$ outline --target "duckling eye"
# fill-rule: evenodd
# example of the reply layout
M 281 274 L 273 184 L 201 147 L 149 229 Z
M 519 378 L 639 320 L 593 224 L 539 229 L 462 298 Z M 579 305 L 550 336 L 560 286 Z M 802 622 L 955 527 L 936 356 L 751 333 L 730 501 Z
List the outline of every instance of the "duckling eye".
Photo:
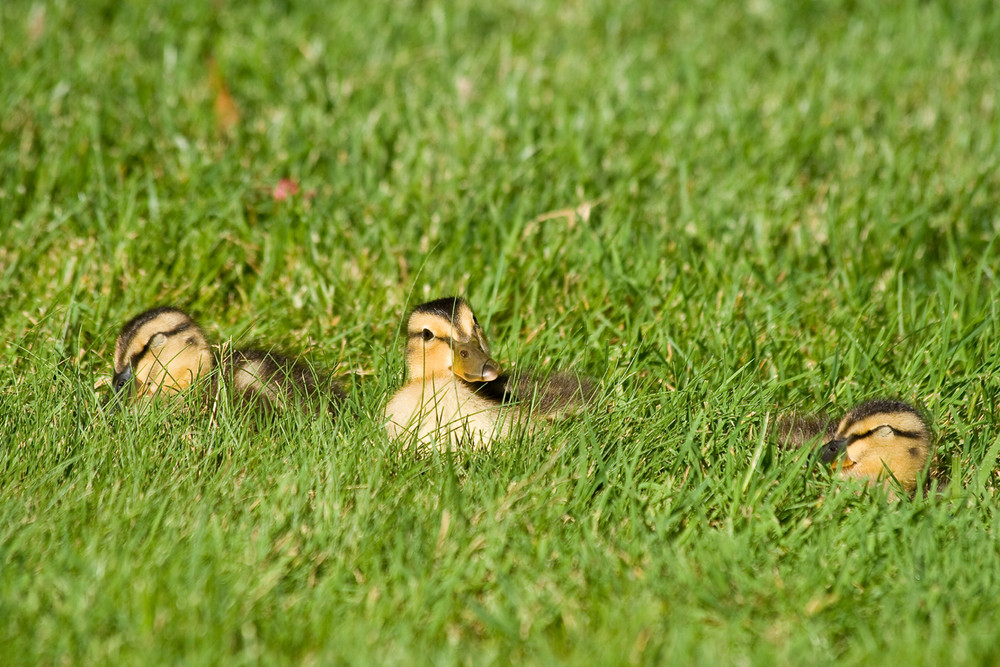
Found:
M 463 350 L 460 351 L 460 355 L 462 358 L 466 358 L 469 356 L 469 352 L 468 351 L 463 349 Z
M 422 337 L 424 341 L 429 341 L 433 339 L 434 335 L 432 331 L 426 328 L 422 332 Z

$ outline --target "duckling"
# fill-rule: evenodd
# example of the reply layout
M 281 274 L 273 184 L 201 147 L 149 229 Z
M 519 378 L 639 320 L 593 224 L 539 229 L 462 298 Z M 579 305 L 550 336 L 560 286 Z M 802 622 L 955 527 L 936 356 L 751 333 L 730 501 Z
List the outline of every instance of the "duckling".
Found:
M 252 350 L 229 351 L 219 359 L 214 355 L 203 331 L 186 312 L 170 307 L 161 307 L 140 314 L 124 325 L 117 339 L 112 385 L 116 394 L 122 394 L 128 387 L 134 387 L 135 397 L 179 394 L 201 379 L 210 376 L 214 388 L 219 376 L 211 375 L 217 368 L 236 396 L 263 409 L 285 407 L 293 398 L 317 399 L 325 386 L 329 387 L 331 402 L 341 399 L 344 393 L 338 386 L 318 376 L 308 367 L 276 353 Z
M 840 422 L 833 436 L 822 448 L 822 459 L 826 464 L 840 461 L 839 470 L 842 477 L 868 480 L 870 485 L 893 476 L 909 494 L 915 490 L 919 471 L 923 469 L 930 455 L 931 437 L 927 421 L 917 409 L 904 402 L 878 398 L 856 406 Z
M 527 374 L 501 375 L 501 365 L 492 358 L 486 335 L 468 303 L 460 297 L 446 297 L 417 306 L 408 318 L 406 353 L 408 381 L 390 400 L 385 410 L 387 434 L 394 440 L 413 438 L 425 445 L 434 443 L 441 449 L 453 448 L 464 441 L 474 447 L 488 448 L 493 442 L 509 436 L 516 425 L 526 424 L 531 414 L 554 418 L 571 414 L 594 397 L 597 388 L 591 381 L 561 372 L 543 380 Z

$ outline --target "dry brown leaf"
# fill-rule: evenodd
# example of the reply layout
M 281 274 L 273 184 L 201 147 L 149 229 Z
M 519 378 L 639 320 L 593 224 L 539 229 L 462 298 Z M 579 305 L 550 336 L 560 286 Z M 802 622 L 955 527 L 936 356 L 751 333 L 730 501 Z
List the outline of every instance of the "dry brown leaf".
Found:
M 215 97 L 214 104 L 214 110 L 217 128 L 220 134 L 228 135 L 234 131 L 240 120 L 240 114 L 237 106 L 228 88 L 217 62 L 214 58 L 209 58 L 209 82 Z

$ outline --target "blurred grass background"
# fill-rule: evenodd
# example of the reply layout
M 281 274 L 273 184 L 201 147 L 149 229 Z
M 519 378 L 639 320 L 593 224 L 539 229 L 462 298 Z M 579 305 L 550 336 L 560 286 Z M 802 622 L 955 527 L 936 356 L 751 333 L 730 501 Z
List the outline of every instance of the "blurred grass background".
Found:
M 80 3 L 13 1 L 0 6 L 0 475 L 0 653 L 5 663 L 413 663 L 720 661 L 726 663 L 991 663 L 1000 640 L 998 628 L 997 407 L 1000 13 L 995 3 L 717 2 Z M 401 322 L 413 304 L 450 293 L 468 296 L 503 362 L 577 369 L 602 379 L 606 409 L 469 460 L 401 457 L 381 430 L 384 401 L 402 379 Z M 93 382 L 110 373 L 115 335 L 125 319 L 163 303 L 191 310 L 214 340 L 277 346 L 341 374 L 352 389 L 347 414 L 337 421 L 287 417 L 262 427 L 234 411 L 207 418 L 156 404 L 109 420 Z M 764 433 L 782 411 L 844 411 L 857 401 L 883 394 L 917 402 L 935 418 L 937 494 L 889 505 L 875 493 L 842 492 L 801 453 L 776 453 Z M 274 197 L 282 178 L 299 185 L 297 194 Z

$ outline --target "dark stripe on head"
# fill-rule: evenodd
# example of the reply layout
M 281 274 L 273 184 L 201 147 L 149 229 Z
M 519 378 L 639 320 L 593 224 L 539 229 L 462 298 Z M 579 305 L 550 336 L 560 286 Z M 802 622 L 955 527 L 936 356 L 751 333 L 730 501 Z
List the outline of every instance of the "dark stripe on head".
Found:
M 413 313 L 426 313 L 436 315 L 444 318 L 454 325 L 458 324 L 456 318 L 463 304 L 467 306 L 465 300 L 459 297 L 445 297 L 426 303 L 420 305 L 413 309 Z
M 189 322 L 179 326 L 174 329 L 169 331 L 157 332 L 151 337 L 140 351 L 132 355 L 128 365 L 134 368 L 140 359 L 148 353 L 153 337 L 161 334 L 169 338 L 192 328 L 193 324 Z M 194 340 L 190 340 L 188 344 L 194 344 Z
M 445 337 L 433 335 L 427 336 L 422 331 L 408 334 L 408 338 L 419 338 L 426 342 L 433 340 L 441 341 L 449 344 L 450 345 L 454 344 L 454 340 L 452 338 L 445 336 Z
M 925 435 L 918 432 L 910 431 L 905 431 L 894 428 L 890 426 L 893 430 L 894 434 L 900 437 L 910 439 L 922 439 Z
M 889 424 L 884 424 L 863 433 L 853 434 L 846 437 L 845 441 L 849 444 L 861 440 L 868 438 L 883 428 L 888 427 L 893 433 L 896 436 L 908 439 L 920 439 L 924 436 L 920 433 L 911 431 L 905 431 L 897 429 Z
M 127 322 L 122 328 L 118 336 L 118 340 L 122 343 L 122 349 L 127 349 L 136 334 L 141 327 L 147 323 L 166 313 L 175 313 L 186 318 L 190 318 L 185 312 L 173 307 L 159 307 L 140 314 Z

